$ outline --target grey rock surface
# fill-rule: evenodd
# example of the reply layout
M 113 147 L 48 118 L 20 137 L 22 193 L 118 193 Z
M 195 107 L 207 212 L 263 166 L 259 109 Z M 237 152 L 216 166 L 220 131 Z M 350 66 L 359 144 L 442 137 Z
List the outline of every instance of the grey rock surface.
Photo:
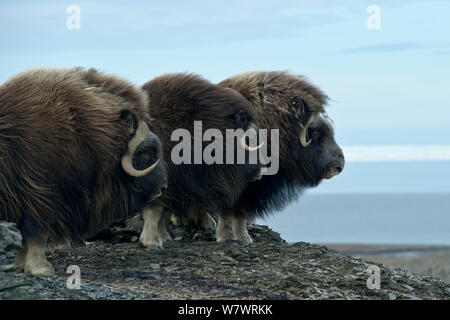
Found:
M 169 241 L 163 250 L 151 250 L 142 248 L 136 240 L 140 231 L 140 221 L 135 219 L 127 223 L 121 223 L 101 232 L 84 247 L 51 251 L 48 258 L 55 268 L 56 275 L 51 277 L 36 277 L 8 272 L 0 274 L 0 299 L 32 298 L 37 299 L 250 299 L 450 299 L 450 286 L 435 278 L 417 275 L 401 269 L 393 268 L 340 254 L 323 246 L 302 243 L 288 244 L 266 226 L 251 225 L 248 230 L 255 242 L 249 246 L 236 241 L 216 243 L 212 232 L 202 232 L 189 227 L 170 227 L 170 233 L 180 241 Z M 67 279 L 73 275 L 66 270 L 71 265 L 79 266 L 81 272 L 80 289 L 67 289 Z M 368 268 L 374 266 L 380 269 L 380 289 L 371 289 L 366 285 L 369 277 Z
M 0 270 L 5 270 L 10 267 L 6 267 L 13 262 L 15 257 L 15 253 L 22 248 L 22 237 L 20 231 L 17 229 L 15 224 L 13 223 L 4 222 L 0 221 Z

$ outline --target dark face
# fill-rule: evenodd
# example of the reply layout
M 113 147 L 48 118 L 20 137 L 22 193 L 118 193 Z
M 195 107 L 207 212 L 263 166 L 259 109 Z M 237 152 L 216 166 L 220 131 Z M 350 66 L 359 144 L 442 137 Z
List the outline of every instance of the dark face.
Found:
M 122 117 L 126 124 L 130 138 L 128 145 L 128 150 L 122 159 L 122 168 L 131 178 L 136 188 L 145 194 L 148 200 L 152 200 L 160 196 L 167 187 L 167 174 L 165 164 L 162 158 L 161 144 L 158 138 L 148 127 L 145 121 L 136 122 L 135 118 L 130 112 L 126 111 L 122 113 Z
M 134 154 L 133 161 L 133 165 L 136 169 L 141 170 L 147 168 L 159 160 L 159 162 L 153 171 L 144 177 L 135 178 L 134 182 L 137 187 L 144 190 L 146 194 L 151 194 L 151 201 L 161 195 L 167 187 L 167 177 L 166 166 L 162 158 L 163 158 L 160 141 L 156 135 L 152 132 L 150 132 L 150 137 L 139 145 Z
M 298 161 L 303 164 L 302 168 L 308 172 L 305 176 L 307 183 L 313 186 L 317 185 L 323 179 L 330 179 L 342 172 L 345 162 L 343 153 L 341 149 L 336 143 L 334 137 L 334 131 L 330 123 L 320 115 L 317 115 L 310 123 L 306 132 L 306 141 L 310 143 L 306 147 L 299 143 L 301 149 Z

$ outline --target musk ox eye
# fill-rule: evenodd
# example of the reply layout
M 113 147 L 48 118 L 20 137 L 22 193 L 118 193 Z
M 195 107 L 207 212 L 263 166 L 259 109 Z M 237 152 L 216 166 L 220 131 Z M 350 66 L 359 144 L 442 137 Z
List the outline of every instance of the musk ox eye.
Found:
M 127 127 L 130 134 L 131 135 L 133 135 L 135 132 L 137 128 L 136 120 L 135 120 L 134 116 L 130 111 L 126 110 L 122 110 L 120 118 L 125 121 L 126 127 Z
M 311 138 L 313 140 L 318 140 L 321 136 L 321 132 L 320 130 L 315 128 L 311 128 L 307 133 L 307 137 Z

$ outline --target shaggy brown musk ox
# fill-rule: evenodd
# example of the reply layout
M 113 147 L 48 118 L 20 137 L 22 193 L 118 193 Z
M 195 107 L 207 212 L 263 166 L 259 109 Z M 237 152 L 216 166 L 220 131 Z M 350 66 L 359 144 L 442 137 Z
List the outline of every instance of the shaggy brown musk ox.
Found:
M 301 76 L 297 76 L 284 72 L 267 72 L 261 71 L 240 74 L 227 79 L 219 83 L 220 86 L 234 89 L 241 93 L 247 100 L 251 102 L 256 126 L 262 129 L 279 129 L 279 169 L 276 175 L 264 175 L 261 180 L 251 183 L 243 191 L 235 207 L 231 210 L 224 208 L 217 211 L 219 218 L 219 227 L 217 233 L 218 241 L 223 241 L 229 239 L 238 239 L 247 243 L 252 243 L 251 239 L 247 232 L 246 221 L 258 217 L 262 217 L 274 211 L 283 209 L 286 205 L 298 198 L 306 188 L 317 186 L 324 178 L 329 179 L 341 172 L 344 167 L 344 159 L 343 152 L 335 142 L 333 128 L 325 113 L 324 107 L 328 99 L 324 93 Z
M 149 117 L 146 97 L 140 89 L 123 80 L 99 72 L 94 69 L 46 69 L 42 68 L 24 72 L 16 75 L 0 86 L 0 220 L 15 222 L 23 234 L 24 250 L 17 255 L 16 262 L 25 272 L 38 275 L 51 274 L 54 270 L 45 257 L 46 244 L 78 243 L 86 236 L 116 220 L 132 215 L 160 193 L 166 182 L 165 168 L 161 160 L 159 139 L 148 128 Z
M 189 160 L 180 164 L 174 164 L 172 151 L 180 143 L 178 139 L 172 140 L 173 133 L 178 129 L 184 129 L 192 138 L 196 136 L 194 122 L 201 122 L 202 130 L 201 135 L 211 129 L 217 129 L 225 138 L 227 129 L 246 131 L 253 126 L 252 106 L 249 101 L 236 91 L 215 85 L 194 74 L 179 73 L 162 75 L 146 83 L 143 87 L 148 96 L 150 114 L 154 120 L 150 129 L 160 137 L 163 147 L 163 154 L 168 166 L 168 187 L 166 192 L 143 210 L 144 226 L 140 241 L 144 246 L 160 248 L 170 236 L 166 230 L 165 221 L 168 214 L 174 214 L 178 221 L 184 218 L 196 221 L 205 228 L 213 227 L 215 223 L 206 212 L 216 212 L 220 208 L 233 208 L 239 199 L 240 195 L 250 181 L 258 177 L 260 168 L 256 161 L 252 165 L 248 155 L 257 149 L 257 145 L 248 146 L 241 136 L 235 136 L 231 150 L 226 142 L 215 140 L 219 145 L 223 145 L 222 164 L 218 162 L 208 164 L 204 161 L 195 165 L 195 156 L 202 156 L 195 149 L 195 143 L 200 143 L 202 152 L 212 142 L 193 139 L 187 143 L 191 146 L 188 156 Z M 235 154 L 244 151 L 245 162 L 231 164 L 225 159 L 228 152 Z

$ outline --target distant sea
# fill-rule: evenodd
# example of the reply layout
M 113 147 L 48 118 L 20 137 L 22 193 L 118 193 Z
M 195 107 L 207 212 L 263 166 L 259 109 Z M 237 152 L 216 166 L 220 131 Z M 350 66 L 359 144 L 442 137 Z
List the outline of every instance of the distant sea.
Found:
M 424 245 L 450 245 L 450 162 L 432 162 L 420 163 L 348 163 L 341 175 L 307 192 L 297 202 L 293 203 L 284 210 L 257 222 L 268 225 L 288 242 L 304 241 L 316 243 L 387 244 Z

